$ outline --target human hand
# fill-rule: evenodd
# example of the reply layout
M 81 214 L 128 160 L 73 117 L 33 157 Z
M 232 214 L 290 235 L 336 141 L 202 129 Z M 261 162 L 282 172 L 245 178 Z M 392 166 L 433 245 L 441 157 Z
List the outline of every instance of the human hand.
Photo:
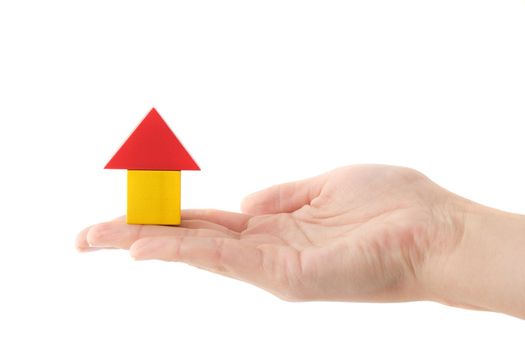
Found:
M 181 261 L 255 284 L 285 299 L 376 300 L 398 300 L 413 299 L 419 293 L 418 274 L 432 250 L 451 250 L 461 236 L 462 221 L 455 217 L 455 197 L 438 187 L 421 174 L 409 169 L 383 166 L 354 166 L 336 170 L 315 178 L 273 187 L 250 196 L 243 203 L 244 214 L 207 210 L 184 211 L 182 225 L 177 227 L 126 225 L 123 219 L 93 226 L 79 234 L 78 248 L 97 247 L 129 248 L 135 259 L 158 259 L 172 261 Z
M 463 255 L 467 219 L 472 203 L 443 189 L 421 174 L 411 169 L 377 165 L 344 167 L 311 179 L 275 186 L 249 196 L 242 204 L 243 214 L 211 210 L 188 210 L 183 212 L 182 224 L 176 227 L 128 225 L 121 219 L 93 226 L 82 231 L 77 238 L 77 247 L 81 250 L 96 248 L 116 248 L 129 249 L 132 256 L 137 260 L 156 259 L 171 261 L 180 261 L 257 285 L 286 300 L 400 301 L 429 299 L 476 308 L 489 308 L 483 304 L 469 303 L 467 295 L 442 290 L 447 281 L 459 280 L 462 269 L 450 265 Z

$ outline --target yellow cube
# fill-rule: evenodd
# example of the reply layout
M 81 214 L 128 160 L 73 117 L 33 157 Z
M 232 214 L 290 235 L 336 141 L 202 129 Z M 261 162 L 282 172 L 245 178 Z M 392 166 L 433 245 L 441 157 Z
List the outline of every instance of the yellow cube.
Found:
M 127 224 L 134 224 L 179 225 L 181 220 L 180 215 L 180 171 L 163 171 L 141 170 L 128 170 L 127 198 Z

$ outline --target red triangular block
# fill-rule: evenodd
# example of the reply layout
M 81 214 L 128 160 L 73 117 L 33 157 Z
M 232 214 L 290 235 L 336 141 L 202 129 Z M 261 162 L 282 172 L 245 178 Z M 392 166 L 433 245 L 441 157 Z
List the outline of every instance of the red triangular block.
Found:
M 154 108 L 153 108 L 108 163 L 104 168 L 109 169 L 151 170 L 201 170 L 163 119 Z

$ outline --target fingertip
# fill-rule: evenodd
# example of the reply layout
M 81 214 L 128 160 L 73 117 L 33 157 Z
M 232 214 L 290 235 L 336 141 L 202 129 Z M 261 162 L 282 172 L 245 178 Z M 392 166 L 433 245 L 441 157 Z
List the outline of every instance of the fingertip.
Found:
M 141 260 L 140 257 L 140 247 L 136 246 L 139 241 L 142 241 L 142 239 L 140 240 L 135 242 L 131 245 L 129 249 L 129 253 L 132 259 L 137 260 Z
M 244 198 L 241 203 L 241 212 L 245 214 L 254 215 L 264 214 L 266 205 L 265 204 L 265 200 L 267 189 L 262 191 L 256 192 L 249 195 Z
M 105 224 L 98 224 L 90 227 L 88 231 L 86 233 L 86 240 L 88 247 L 94 247 L 96 246 L 96 242 L 100 239 L 101 235 L 101 232 L 99 228 L 101 226 Z
M 100 237 L 104 234 L 104 232 L 111 228 L 112 229 L 118 224 L 125 222 L 125 216 L 120 216 L 110 221 L 99 224 L 91 225 L 85 228 L 79 232 L 75 238 L 75 248 L 80 252 L 87 252 L 91 251 L 98 250 L 94 243 L 98 241 Z
M 91 226 L 85 228 L 80 232 L 78 233 L 75 239 L 75 248 L 80 252 L 88 251 L 89 247 L 90 248 L 88 243 L 87 242 L 87 234 Z
M 248 195 L 241 201 L 240 208 L 241 212 L 247 214 L 251 214 L 252 208 L 252 201 L 251 197 L 254 195 Z
M 151 259 L 151 253 L 154 249 L 153 246 L 155 240 L 151 238 L 143 238 L 136 241 L 130 246 L 129 251 L 131 257 L 135 260 L 144 260 Z
M 108 240 L 111 240 L 111 236 L 119 232 L 116 232 L 119 221 L 111 221 L 109 222 L 101 223 L 90 227 L 86 234 L 86 241 L 89 247 L 94 248 L 107 246 Z

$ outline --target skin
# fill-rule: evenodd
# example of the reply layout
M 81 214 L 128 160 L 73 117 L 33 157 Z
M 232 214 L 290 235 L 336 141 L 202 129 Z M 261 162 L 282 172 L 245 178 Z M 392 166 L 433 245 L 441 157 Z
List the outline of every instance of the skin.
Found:
M 181 226 L 126 225 L 124 217 L 86 228 L 77 237 L 76 245 L 80 252 L 108 248 L 129 249 L 131 256 L 138 260 L 154 259 L 184 262 L 200 268 L 248 282 L 289 301 L 324 300 L 393 302 L 397 301 L 430 300 L 461 307 L 502 312 L 525 319 L 525 243 L 525 217 L 485 207 L 458 196 L 440 187 L 419 172 L 406 168 L 377 165 L 361 165 L 341 168 L 310 179 L 275 186 L 251 195 L 244 200 L 241 213 L 212 210 L 183 210 Z

